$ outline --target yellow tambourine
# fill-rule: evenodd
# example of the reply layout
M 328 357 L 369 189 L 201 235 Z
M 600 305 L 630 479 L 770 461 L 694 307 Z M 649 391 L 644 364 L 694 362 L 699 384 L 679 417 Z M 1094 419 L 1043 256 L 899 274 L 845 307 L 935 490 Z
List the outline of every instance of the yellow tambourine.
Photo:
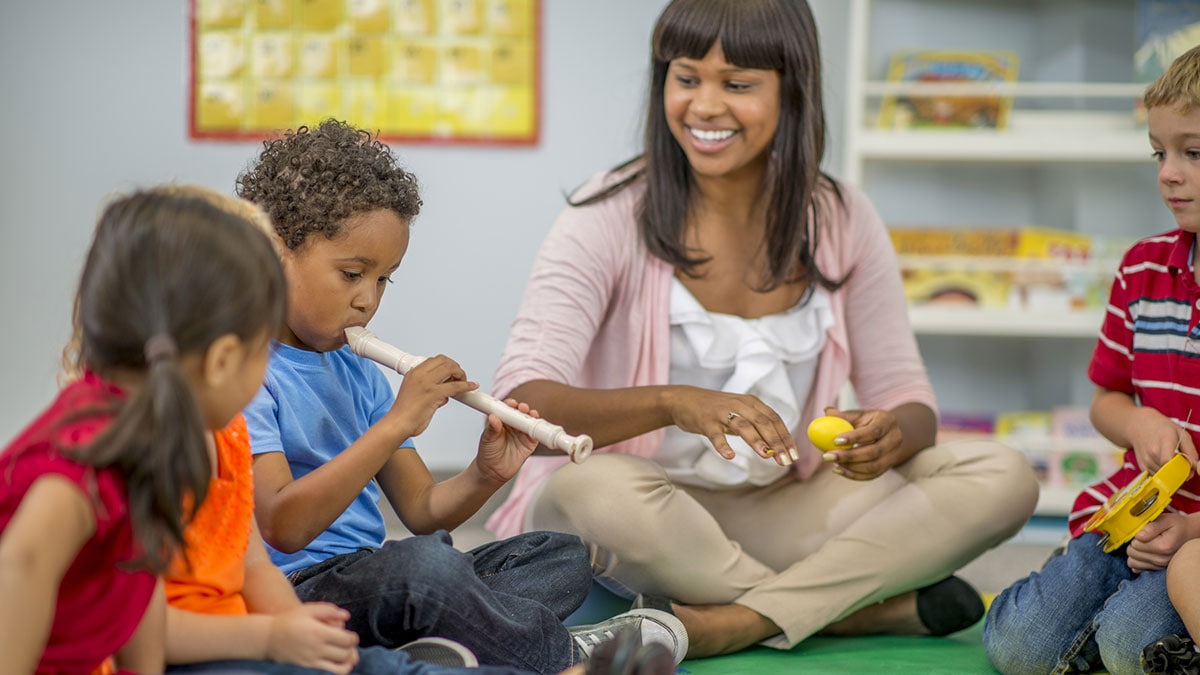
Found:
M 1177 454 L 1152 475 L 1144 471 L 1132 482 L 1109 498 L 1084 526 L 1084 531 L 1095 531 L 1103 535 L 1098 545 L 1107 553 L 1112 552 L 1132 539 L 1143 526 L 1158 517 L 1169 503 L 1173 495 L 1188 478 L 1191 472 L 1191 463 L 1185 455 Z

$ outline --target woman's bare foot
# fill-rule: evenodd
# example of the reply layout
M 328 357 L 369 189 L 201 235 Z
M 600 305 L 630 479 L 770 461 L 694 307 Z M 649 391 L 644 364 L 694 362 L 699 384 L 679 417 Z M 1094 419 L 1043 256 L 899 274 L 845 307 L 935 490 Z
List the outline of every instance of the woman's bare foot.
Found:
M 882 633 L 900 635 L 929 635 L 944 636 L 970 627 L 979 621 L 985 613 L 985 605 L 977 590 L 967 582 L 956 576 L 950 576 L 940 581 L 863 608 L 851 615 L 825 628 L 820 635 L 865 635 Z
M 973 626 L 983 615 L 984 605 L 977 591 L 968 583 L 953 576 L 918 590 L 908 592 L 862 608 L 853 614 L 824 628 L 819 634 L 829 636 L 850 636 L 880 634 L 907 635 L 944 635 Z M 670 609 L 686 628 L 690 640 L 686 658 L 702 658 L 736 652 L 782 633 L 782 629 L 768 618 L 742 605 L 682 605 L 671 603 Z
M 817 634 L 825 636 L 856 636 L 878 634 L 913 635 L 930 635 L 929 631 L 921 621 L 917 612 L 916 591 L 911 591 L 864 607 L 849 616 L 826 627 Z
M 672 610 L 687 629 L 689 640 L 688 658 L 703 658 L 736 652 L 783 632 L 776 624 L 762 615 L 746 607 L 737 604 L 719 605 L 682 605 L 672 604 Z

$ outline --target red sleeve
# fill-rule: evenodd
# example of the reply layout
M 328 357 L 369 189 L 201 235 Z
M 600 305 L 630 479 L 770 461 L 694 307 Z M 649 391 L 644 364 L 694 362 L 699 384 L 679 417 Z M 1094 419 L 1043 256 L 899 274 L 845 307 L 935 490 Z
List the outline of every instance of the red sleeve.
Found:
M 1138 291 L 1129 287 L 1123 271 L 1128 267 L 1129 253 L 1126 254 L 1117 270 L 1095 348 L 1088 369 L 1089 379 L 1099 387 L 1132 395 L 1134 391 L 1132 379 L 1133 328 L 1134 318 L 1129 314 L 1130 298 L 1136 297 Z

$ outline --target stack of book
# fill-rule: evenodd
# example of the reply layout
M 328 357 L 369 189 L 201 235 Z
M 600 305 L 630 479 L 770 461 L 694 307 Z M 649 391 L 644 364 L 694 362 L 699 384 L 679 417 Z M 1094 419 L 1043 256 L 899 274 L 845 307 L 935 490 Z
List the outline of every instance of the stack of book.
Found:
M 1015 411 L 999 413 L 964 413 L 944 412 L 940 420 L 938 442 L 943 443 L 957 440 L 994 439 L 1022 452 L 1034 469 L 1039 481 L 1046 487 L 1079 490 L 1109 475 L 1121 465 L 1124 452 L 1098 433 L 1090 422 L 1086 407 L 1064 406 L 1045 411 Z

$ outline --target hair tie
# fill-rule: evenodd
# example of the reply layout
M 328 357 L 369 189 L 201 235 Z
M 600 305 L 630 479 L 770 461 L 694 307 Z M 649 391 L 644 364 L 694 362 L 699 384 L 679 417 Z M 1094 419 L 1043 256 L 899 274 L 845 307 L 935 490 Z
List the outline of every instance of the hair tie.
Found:
M 153 364 L 160 360 L 169 359 L 173 359 L 178 356 L 178 350 L 174 340 L 168 333 L 159 333 L 149 338 L 144 345 L 144 353 L 147 364 Z

